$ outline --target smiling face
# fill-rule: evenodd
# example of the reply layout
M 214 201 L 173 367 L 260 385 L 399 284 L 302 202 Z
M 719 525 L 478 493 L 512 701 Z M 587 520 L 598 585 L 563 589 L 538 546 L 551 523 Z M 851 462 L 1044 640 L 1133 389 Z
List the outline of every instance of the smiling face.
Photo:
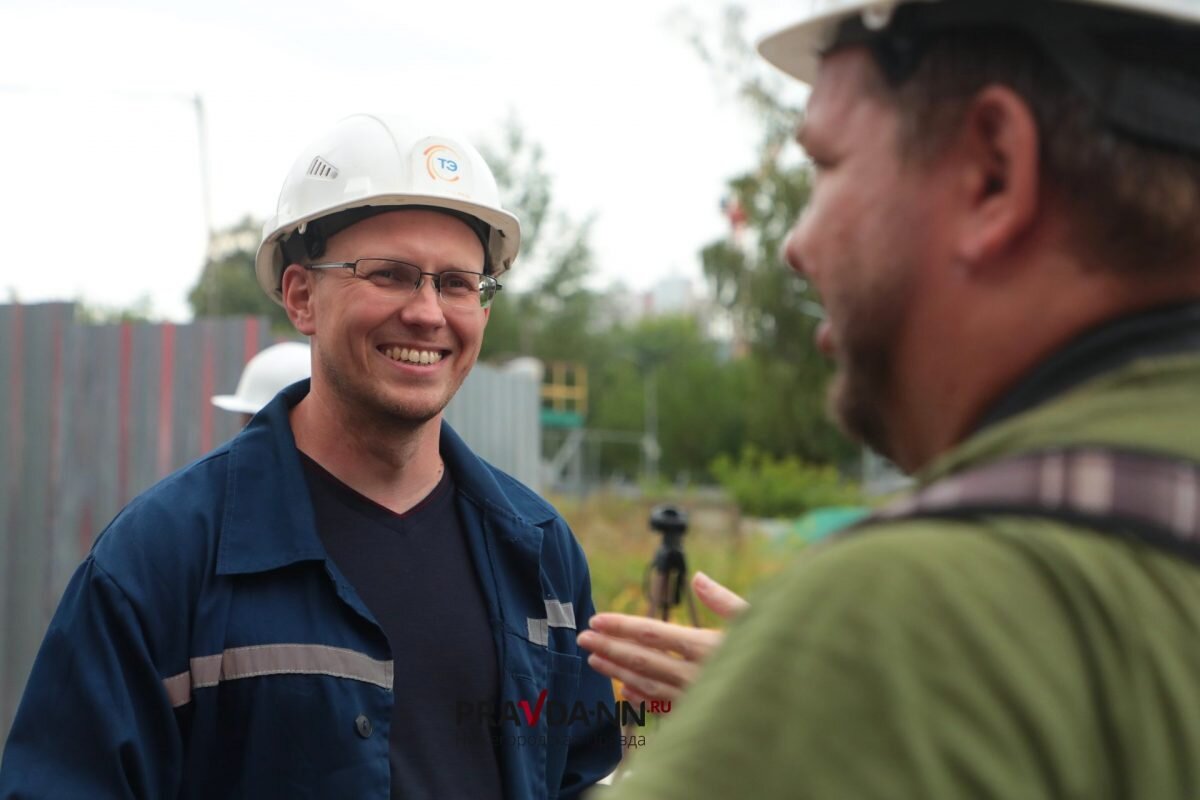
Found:
M 837 361 L 838 371 L 830 392 L 831 411 L 845 430 L 885 455 L 891 455 L 890 413 L 897 394 L 896 378 L 908 323 L 919 300 L 918 279 L 922 263 L 928 258 L 928 233 L 936 224 L 936 216 L 925 197 L 927 174 L 902 159 L 897 139 L 898 116 L 871 82 L 880 80 L 867 54 L 862 49 L 846 49 L 824 59 L 806 113 L 799 139 L 814 163 L 815 179 L 809 203 L 789 238 L 785 251 L 789 264 L 816 285 L 828 314 L 816 333 L 818 348 Z
M 285 295 L 294 320 L 301 331 L 311 336 L 315 355 L 312 391 L 355 421 L 412 429 L 438 417 L 458 389 L 478 357 L 489 311 L 478 307 L 460 308 L 443 305 L 427 277 L 417 294 L 381 289 L 370 281 L 356 277 L 349 269 L 310 271 L 292 266 Z M 349 262 L 368 257 L 390 258 L 416 265 L 424 272 L 439 273 L 448 270 L 483 271 L 484 253 L 480 240 L 463 221 L 435 211 L 416 209 L 379 213 L 330 237 L 322 262 Z

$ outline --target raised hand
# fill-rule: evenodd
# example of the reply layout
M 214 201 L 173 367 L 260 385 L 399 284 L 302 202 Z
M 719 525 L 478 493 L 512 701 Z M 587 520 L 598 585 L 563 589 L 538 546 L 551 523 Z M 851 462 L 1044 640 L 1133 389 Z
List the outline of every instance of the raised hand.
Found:
M 590 651 L 589 664 L 600 673 L 623 681 L 625 698 L 633 702 L 676 699 L 699 675 L 703 662 L 722 641 L 724 634 L 720 630 L 689 627 L 640 616 L 612 613 L 600 613 L 592 617 L 589 630 L 579 634 L 578 643 Z M 737 594 L 698 571 L 691 581 L 692 590 L 701 602 L 723 619 L 732 619 L 750 605 Z

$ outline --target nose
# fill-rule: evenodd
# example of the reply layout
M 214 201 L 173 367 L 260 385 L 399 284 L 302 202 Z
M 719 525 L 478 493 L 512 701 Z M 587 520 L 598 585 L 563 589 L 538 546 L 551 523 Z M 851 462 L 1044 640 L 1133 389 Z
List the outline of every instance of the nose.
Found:
M 436 289 L 431 281 L 427 277 L 422 280 L 420 287 L 406 299 L 399 311 L 400 318 L 403 323 L 414 327 L 437 328 L 445 324 L 444 310 Z
M 783 252 L 784 260 L 792 269 L 805 278 L 813 278 L 811 262 L 806 256 L 809 233 L 809 225 L 808 220 L 811 216 L 806 212 L 802 212 L 799 218 L 789 233 L 784 245 Z

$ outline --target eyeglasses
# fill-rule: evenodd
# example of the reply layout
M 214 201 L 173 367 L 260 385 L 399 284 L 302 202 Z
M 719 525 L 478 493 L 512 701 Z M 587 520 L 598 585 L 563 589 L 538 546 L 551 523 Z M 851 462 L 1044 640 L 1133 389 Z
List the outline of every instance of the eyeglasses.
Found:
M 308 269 L 320 270 L 329 269 L 351 269 L 356 277 L 369 281 L 374 286 L 393 295 L 414 295 L 419 291 L 426 277 L 430 279 L 441 301 L 448 306 L 455 308 L 488 308 L 501 286 L 494 277 L 481 273 L 456 270 L 449 270 L 438 273 L 424 272 L 414 265 L 397 260 L 378 258 L 363 258 L 352 262 L 342 262 L 307 265 Z

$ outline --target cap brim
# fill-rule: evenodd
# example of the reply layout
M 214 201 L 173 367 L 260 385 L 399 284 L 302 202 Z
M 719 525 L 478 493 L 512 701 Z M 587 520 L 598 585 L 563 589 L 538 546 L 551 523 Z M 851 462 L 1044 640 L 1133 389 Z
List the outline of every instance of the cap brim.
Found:
M 218 408 L 231 412 L 252 414 L 257 413 L 258 409 L 243 399 L 235 395 L 221 395 L 211 397 L 211 403 Z
M 821 33 L 829 19 L 826 18 L 799 23 L 769 35 L 760 40 L 757 45 L 758 52 L 768 63 L 788 75 L 810 85 L 814 82 L 819 65 L 821 46 Z

